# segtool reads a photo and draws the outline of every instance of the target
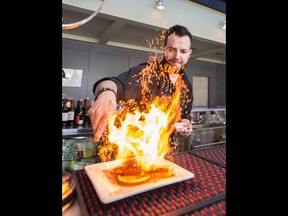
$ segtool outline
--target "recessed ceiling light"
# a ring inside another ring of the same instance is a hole
[[[156,0],[156,8],[160,10],[161,10],[165,9],[164,2],[163,1],[165,0]]]

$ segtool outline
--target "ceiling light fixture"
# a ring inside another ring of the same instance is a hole
[[[220,22],[220,26],[224,31],[226,28],[226,18],[224,18],[224,20]]]
[[[165,0],[156,0],[156,8],[160,10],[161,10],[165,9],[164,2],[163,1]]]

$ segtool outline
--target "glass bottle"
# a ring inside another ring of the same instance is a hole
[[[85,100],[84,98],[83,113],[83,123],[85,127],[91,126],[90,120],[89,116],[88,111],[90,107],[90,101],[88,96]]]
[[[74,119],[75,113],[74,100],[70,99],[69,102],[70,102],[69,105],[70,105],[68,109],[68,122],[69,126],[73,127],[74,125]]]
[[[62,127],[63,127],[67,126],[68,118],[68,113],[67,102],[67,98],[63,98],[62,114]]]
[[[81,99],[77,101],[77,105],[75,111],[75,125],[78,126],[82,126],[83,124],[83,114],[82,101],[82,97]]]

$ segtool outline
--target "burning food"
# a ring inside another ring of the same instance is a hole
[[[147,174],[144,173],[139,175],[138,174],[136,175],[118,175],[117,178],[120,184],[129,185],[136,185],[141,184],[145,182],[147,182],[147,180],[149,180],[151,176]]]
[[[159,167],[155,165],[151,165],[149,169],[148,169],[141,165],[141,163],[134,158],[131,158],[127,159],[121,164],[111,169],[102,170],[108,178],[113,183],[115,183],[128,186],[133,186],[145,183],[159,180],[165,178],[172,177],[173,173],[171,169],[167,167]]]

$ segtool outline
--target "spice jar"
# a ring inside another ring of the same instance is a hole
[[[79,159],[84,158],[88,158],[93,156],[93,145],[91,143],[86,141],[85,137],[77,137],[76,148]]]

